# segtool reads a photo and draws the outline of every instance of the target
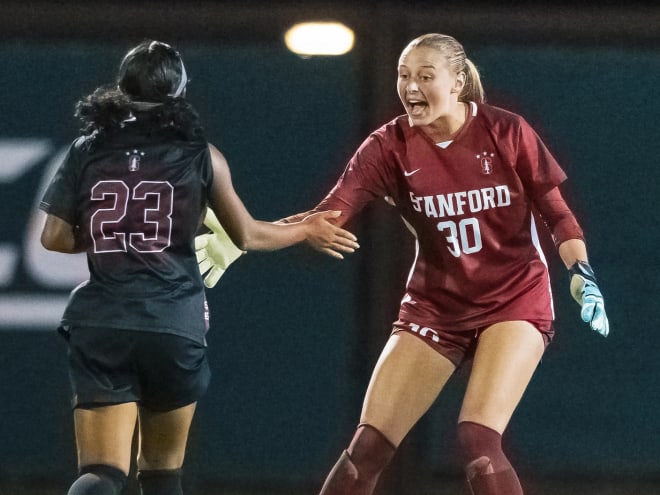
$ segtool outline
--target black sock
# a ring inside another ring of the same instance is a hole
[[[182,476],[182,469],[172,469],[170,470],[142,470],[138,472],[138,478],[140,485],[142,495],[183,495],[181,480]]]
[[[79,477],[73,484],[68,491],[68,495],[119,495],[122,491],[126,483],[127,476],[119,469],[111,466],[99,464],[94,464],[85,466],[81,468]]]

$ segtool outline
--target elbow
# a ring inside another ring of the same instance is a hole
[[[53,251],[57,251],[57,245],[54,238],[46,232],[44,231],[41,235],[40,240],[41,244],[46,250]]]
[[[251,240],[250,236],[245,232],[241,232],[229,237],[231,241],[236,247],[242,251],[247,251],[253,248],[253,244],[254,244]]]
[[[46,250],[69,254],[75,252],[74,247],[74,243],[70,242],[66,242],[60,238],[56,236],[51,235],[45,232],[41,236],[41,244]]]
[[[241,239],[239,242],[235,243],[237,248],[241,250],[242,251],[247,251],[251,249],[250,242],[246,239]]]
[[[260,225],[257,221],[252,224],[244,225],[236,231],[230,236],[234,245],[242,251],[259,250],[260,238],[261,236]]]

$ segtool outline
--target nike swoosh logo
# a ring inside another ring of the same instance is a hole
[[[404,171],[404,176],[408,177],[411,176],[420,170],[419,168],[409,172],[408,171]]]

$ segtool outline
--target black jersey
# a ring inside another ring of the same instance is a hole
[[[201,223],[212,178],[210,154],[206,140],[185,141],[169,132],[150,133],[141,131],[137,123],[127,122],[124,128],[98,142],[94,137],[82,137],[74,141],[65,159],[50,184],[40,204],[41,209],[66,221],[76,227],[78,240],[86,250],[90,279],[73,290],[62,319],[62,326],[96,326],[170,333],[191,338],[202,343],[208,326],[203,282],[195,258],[194,237]]]

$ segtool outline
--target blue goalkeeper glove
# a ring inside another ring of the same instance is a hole
[[[590,265],[586,262],[578,261],[569,269],[570,287],[570,292],[572,296],[581,306],[581,317],[584,322],[589,323],[592,329],[605,337],[609,334],[609,324],[604,305],[604,300],[600,290],[597,285],[595,275]]]
[[[200,272],[204,277],[204,283],[206,287],[211,288],[215,286],[230,264],[237,260],[244,252],[235,246],[211,209],[207,208],[204,224],[211,229],[211,233],[198,235],[195,239],[195,243],[196,255]]]

